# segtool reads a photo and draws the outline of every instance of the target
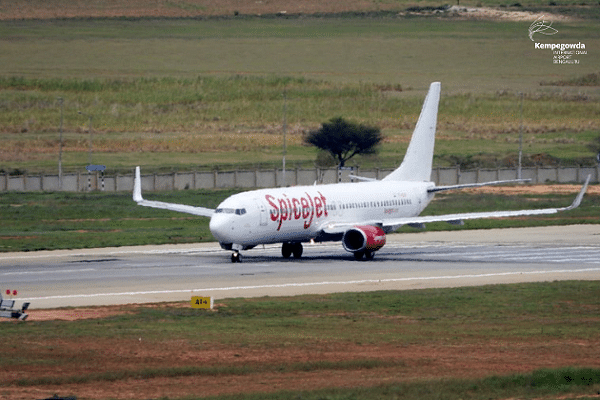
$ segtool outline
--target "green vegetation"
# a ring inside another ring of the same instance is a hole
[[[208,400],[252,400],[256,399],[273,400],[286,400],[292,398],[300,398],[304,400],[350,400],[354,399],[435,400],[441,399],[454,400],[466,399],[473,400],[482,400],[516,398],[534,398],[538,397],[568,399],[591,399],[596,398],[600,380],[600,370],[591,368],[565,368],[554,370],[546,369],[527,374],[522,374],[506,376],[494,376],[482,379],[458,379],[428,380],[424,382],[414,382],[398,383],[365,388],[339,389],[329,389],[298,393],[289,391],[266,394],[223,396],[202,398]]]
[[[22,341],[13,345],[27,347],[25,343],[36,338],[39,347],[58,339],[75,341],[84,338],[135,340],[143,333],[143,340],[157,343],[179,340],[206,348],[221,345],[261,348],[273,346],[282,348],[315,343],[320,340],[340,343],[424,345],[437,343],[452,344],[464,344],[481,340],[511,340],[532,338],[597,339],[598,322],[596,318],[600,309],[600,281],[565,281],[548,283],[530,283],[457,288],[308,295],[292,297],[219,300],[217,312],[201,311],[187,307],[159,306],[121,306],[123,314],[98,320],[58,321],[30,321],[23,325],[3,324],[3,330],[7,335],[19,333]],[[8,356],[0,359],[0,365],[6,366],[19,361]],[[36,349],[28,349],[26,354],[34,355]]]
[[[386,138],[377,157],[361,157],[356,161],[362,168],[395,166],[403,153],[421,107],[425,90],[431,81],[440,80],[443,85],[435,163],[441,166],[452,165],[457,160],[470,158],[480,166],[510,165],[516,156],[520,123],[520,91],[525,93],[523,124],[526,155],[548,155],[562,164],[591,164],[594,156],[586,145],[600,135],[600,95],[596,86],[540,86],[540,82],[572,82],[579,85],[581,78],[597,72],[600,54],[590,51],[581,57],[582,64],[571,68],[553,65],[550,52],[533,49],[527,34],[528,23],[403,17],[393,13],[377,16],[353,15],[293,18],[167,19],[91,19],[0,22],[0,146],[0,169],[5,171],[56,172],[61,97],[64,101],[64,171],[81,170],[86,163],[89,143],[88,118],[77,112],[93,116],[94,163],[103,164],[113,171],[129,170],[136,164],[161,170],[245,166],[272,166],[280,163],[283,127],[283,91],[287,95],[288,163],[312,167],[316,150],[302,146],[303,135],[333,117],[340,116],[381,129]],[[558,22],[562,40],[584,42],[589,49],[600,47],[596,22],[584,20]]]
[[[214,240],[208,228],[209,219],[189,215],[137,206],[132,200],[130,193],[31,193],[7,192],[0,195],[0,238],[0,252],[35,250],[118,246],[152,244],[205,242]],[[467,193],[437,194],[424,214],[432,215],[461,212],[472,211],[481,211],[568,206],[572,201],[575,195],[520,195],[516,196]],[[597,223],[600,202],[598,196],[587,194],[580,207],[567,213],[548,216],[530,217],[525,219],[481,220],[465,221],[464,227],[440,223],[427,224],[427,230],[476,229],[569,224]],[[200,205],[214,209],[226,197],[239,191],[233,190],[189,190],[172,192],[148,193],[144,196],[149,199],[183,204]],[[403,227],[398,232],[414,232],[413,228]]]
[[[185,243],[205,241],[214,241],[208,227],[208,219],[160,210],[152,210],[138,206],[132,201],[129,193],[110,194],[104,193],[81,194],[77,193],[48,193],[42,194],[20,193],[4,193],[0,198],[0,219],[2,223],[0,230],[2,238],[1,251],[18,251],[29,250],[103,247],[168,243]],[[158,194],[151,197],[165,201],[187,204],[200,204],[214,209],[222,200],[236,192],[230,190],[208,191],[194,191],[172,192],[165,196]]]
[[[564,81],[542,82],[541,81],[541,85],[564,86],[600,86],[600,73],[593,73],[583,76],[584,77],[579,77]]]
[[[415,345],[421,348],[451,349],[461,345],[474,350],[494,346],[501,352],[537,352],[541,346],[558,352],[567,351],[575,343],[596,343],[600,308],[600,281],[565,281],[559,282],[438,289],[309,295],[292,297],[219,300],[216,311],[204,311],[170,305],[138,306],[121,306],[122,314],[100,319],[69,321],[32,321],[22,324],[3,324],[3,335],[20,337],[6,347],[0,362],[0,368],[53,366],[42,374],[26,374],[18,378],[0,380],[0,389],[16,384],[21,387],[110,382],[129,380],[197,376],[220,377],[319,371],[339,371],[396,370],[398,374],[433,363],[436,359],[424,358],[409,366],[403,357],[361,356],[346,360],[327,360],[300,361],[284,364],[266,361],[223,361],[204,366],[195,364],[189,352],[217,349],[243,353],[264,350],[311,352],[356,346],[360,349],[386,347],[408,349]],[[390,398],[412,398],[437,399],[442,392],[447,399],[476,399],[578,395],[593,395],[600,387],[600,370],[577,366],[506,376],[495,376],[479,379],[433,379],[425,377],[413,382],[396,378],[389,384],[376,387],[328,389],[293,394],[308,399]],[[176,357],[173,365],[165,365],[165,360],[160,356],[156,365],[142,365],[136,368],[118,368],[114,362],[130,365],[131,360],[142,362],[135,352],[142,351],[141,343],[151,349],[164,349]],[[97,343],[118,343],[115,352],[97,352]],[[289,391],[260,396],[269,399],[293,398]],[[94,370],[77,368],[88,362],[94,362]],[[69,357],[63,354],[65,343],[69,343]],[[257,394],[234,398],[254,399]],[[136,350],[122,352],[122,347]],[[57,376],[52,370],[64,371]]]
[[[58,97],[64,98],[63,166],[65,171],[80,169],[87,163],[89,146],[88,119],[77,111],[93,116],[93,162],[107,165],[109,172],[129,170],[136,164],[160,170],[248,166],[272,166],[280,164],[283,135],[283,90],[288,96],[288,160],[294,165],[310,167],[314,162],[316,150],[303,146],[303,135],[334,115],[346,114],[357,120],[381,128],[385,138],[378,157],[362,157],[356,162],[363,168],[396,166],[404,153],[423,101],[421,94],[392,91],[377,84],[336,83],[287,77],[234,77],[224,78],[207,76],[195,78],[147,78],[107,80],[43,79],[10,78],[0,79],[0,88],[3,92],[0,141],[4,150],[0,155],[0,169],[10,172],[17,169],[31,173],[56,171],[59,144],[60,106]],[[442,96],[435,164],[440,166],[455,165],[458,159],[470,158],[476,163],[467,167],[494,167],[514,164],[517,155],[520,120],[518,93]],[[593,163],[595,154],[587,147],[599,135],[600,103],[594,99],[562,93],[527,95],[524,106],[524,151],[526,155],[546,155],[565,165]],[[525,157],[525,165],[536,164]]]

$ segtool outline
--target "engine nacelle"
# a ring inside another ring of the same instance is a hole
[[[364,252],[373,252],[378,250],[384,246],[386,242],[385,232],[380,228],[376,226],[364,225],[366,226],[356,226],[346,231],[342,239],[342,243],[345,249],[346,250],[353,253]]]

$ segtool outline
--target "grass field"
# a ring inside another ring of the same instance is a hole
[[[2,223],[0,230],[0,252],[52,249],[80,248],[172,243],[189,243],[215,241],[208,228],[208,219],[138,206],[132,201],[129,193],[112,194],[102,193],[9,193],[0,196],[0,219]],[[484,211],[565,206],[572,202],[574,195],[549,194],[545,195],[511,195],[455,193],[444,195],[437,195],[424,214],[432,215],[474,211]],[[596,195],[587,194],[580,208],[567,213],[520,219],[466,221],[463,227],[440,223],[427,224],[427,230],[474,229],[592,223],[598,223],[600,198]],[[223,199],[236,192],[231,190],[147,193],[148,199],[185,204],[195,204],[214,209]],[[413,228],[403,227],[398,232],[415,232]]]
[[[566,81],[598,71],[600,38],[595,20],[584,19],[555,22],[562,42],[584,42],[590,49],[578,65],[554,65],[549,51],[535,50],[527,35],[528,22],[384,15],[379,17],[337,16],[292,18],[192,19],[107,19],[25,20],[0,22],[0,141],[0,168],[6,171],[56,172],[61,97],[64,101],[64,170],[82,169],[87,163],[89,119],[78,111],[93,116],[94,162],[118,170],[140,165],[169,169],[279,163],[282,145],[285,90],[287,99],[288,162],[310,166],[315,158],[315,150],[302,146],[302,134],[337,115],[380,127],[387,137],[378,158],[356,159],[363,166],[395,166],[403,153],[429,82],[440,79],[443,85],[436,163],[442,167],[470,157],[483,166],[507,165],[515,161],[520,124],[520,91],[525,93],[523,120],[526,155],[547,154],[567,164],[591,163],[595,153],[586,146],[600,135],[600,89],[596,86],[540,86],[541,82]]]
[[[484,287],[312,295],[294,297],[220,300],[215,311],[194,310],[185,304],[168,304],[112,307],[113,317],[93,318],[94,314],[106,309],[58,310],[56,316],[80,313],[92,318],[72,321],[35,320],[35,314],[24,324],[2,323],[3,335],[20,338],[4,348],[0,368],[9,372],[0,376],[0,393],[8,398],[26,398],[26,394],[55,393],[92,399],[117,398],[133,389],[132,398],[148,398],[161,394],[168,399],[199,398],[220,394],[219,399],[290,399],[416,399],[595,398],[600,387],[600,372],[598,338],[600,303],[600,283],[567,281],[535,284],[494,285]]]

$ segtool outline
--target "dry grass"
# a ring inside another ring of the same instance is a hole
[[[237,151],[267,151],[272,148],[280,149],[282,142],[282,128],[276,129],[250,133],[246,132],[216,131],[202,134],[180,133],[152,134],[131,134],[129,138],[124,135],[119,136],[95,133],[93,140],[93,153],[192,153],[213,153]],[[35,138],[23,140],[16,137],[12,139],[4,139],[0,154],[0,162],[20,161],[31,160],[49,155],[54,159],[58,153],[59,145],[58,139],[49,140],[42,138]],[[79,135],[71,134],[69,138],[63,141],[63,153],[85,153],[89,151],[89,134]],[[302,135],[298,133],[288,133],[286,143],[290,146],[302,146]]]
[[[371,0],[355,0],[351,1],[337,0],[324,2],[315,0],[294,1],[290,0],[266,1],[244,0],[223,0],[216,2],[208,0],[177,0],[173,1],[165,0],[123,0],[107,2],[103,0],[88,0],[75,2],[63,0],[32,0],[25,2],[18,0],[4,1],[0,15],[1,20],[22,19],[81,18],[94,17],[191,17],[225,15],[248,14],[252,15],[286,13],[291,14],[337,13],[351,11],[375,11],[394,10],[398,9],[398,2],[382,2]]]

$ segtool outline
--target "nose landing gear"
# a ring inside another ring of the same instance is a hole
[[[241,261],[241,256],[239,252],[240,251],[236,251],[232,253],[231,258],[231,262],[234,263],[240,263]]]

